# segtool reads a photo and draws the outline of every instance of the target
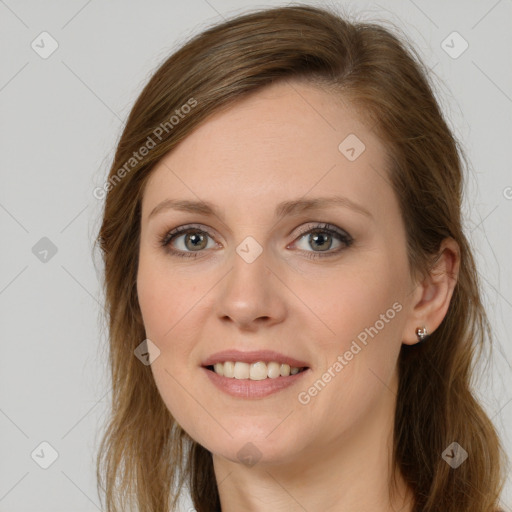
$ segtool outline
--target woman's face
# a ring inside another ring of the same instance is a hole
[[[271,85],[208,119],[156,166],[145,188],[142,205],[140,254],[137,289],[147,337],[160,350],[151,366],[158,390],[171,413],[189,435],[216,455],[240,462],[292,462],[299,457],[327,456],[331,451],[374,427],[376,421],[393,417],[397,382],[396,363],[409,316],[412,285],[409,274],[404,227],[396,198],[387,175],[384,146],[358,115],[329,93],[310,85],[295,82]],[[178,228],[189,231],[168,234]]]

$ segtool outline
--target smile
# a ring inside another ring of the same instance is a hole
[[[312,370],[310,364],[303,360],[271,350],[243,351],[233,348],[212,354],[201,362],[202,370],[210,383],[223,392],[236,398],[249,399],[256,399],[263,398],[292,386],[297,382],[304,379]]]
[[[248,363],[239,361],[228,361],[224,362],[219,362],[206,367],[220,376],[242,380],[248,380],[259,381],[267,379],[275,379],[281,377],[288,377],[304,371],[307,367],[301,367],[291,366],[285,363],[279,363],[275,361],[268,362],[260,361],[252,363]]]

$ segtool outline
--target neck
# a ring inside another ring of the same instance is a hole
[[[319,510],[337,512],[411,512],[413,508],[413,495],[399,472],[392,467],[394,408],[392,402],[397,396],[387,388],[387,395],[378,401],[362,422],[352,426],[351,432],[345,432],[337,439],[335,444],[317,445],[286,463],[260,462],[251,467],[214,455],[213,464],[220,497],[222,512],[237,512],[241,510],[252,512],[267,511],[270,506],[274,512],[285,511],[303,511]]]

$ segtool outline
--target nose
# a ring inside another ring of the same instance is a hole
[[[257,259],[251,262],[246,261],[235,252],[233,259],[233,266],[219,287],[218,296],[216,302],[216,312],[219,319],[227,323],[231,322],[241,330],[254,331],[263,326],[270,326],[282,322],[286,316],[286,289],[275,270],[269,267],[265,252],[264,250]]]

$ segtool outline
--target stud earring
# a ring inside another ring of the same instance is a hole
[[[429,335],[426,327],[421,328],[417,328],[416,330],[416,334],[420,343],[427,339]]]

